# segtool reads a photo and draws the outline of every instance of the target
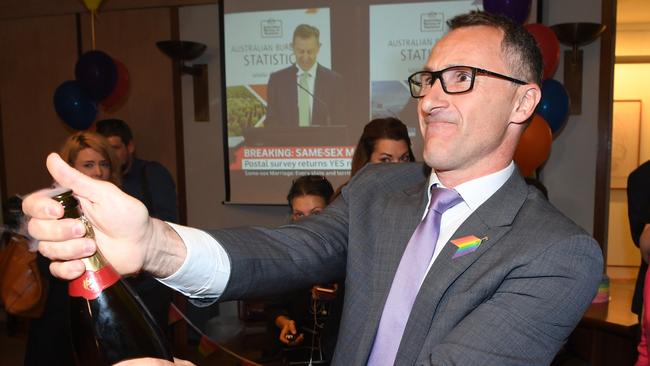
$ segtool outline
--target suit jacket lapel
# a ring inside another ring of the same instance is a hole
[[[326,120],[325,116],[326,114],[325,108],[321,104],[323,103],[322,100],[325,90],[324,90],[322,73],[320,64],[317,64],[314,77],[315,77],[315,80],[313,92],[314,97],[312,99],[312,125],[321,125],[325,124]]]
[[[329,98],[327,97],[331,91],[332,86],[328,81],[328,76],[322,65],[318,64],[316,70],[316,75],[314,87],[314,96],[313,105],[312,124],[323,125],[328,125],[332,124],[331,117],[332,112],[331,108],[341,108],[341,106],[331,106],[327,105]],[[341,121],[332,121],[335,123],[341,123]]]
[[[527,185],[516,170],[505,184],[491,197],[476,210],[458,229],[451,239],[472,235],[481,238],[486,238],[475,252],[457,258],[451,259],[458,248],[452,243],[448,241],[428,273],[417,296],[402,339],[395,364],[411,364],[415,362],[429,332],[435,332],[435,327],[432,323],[438,304],[447,290],[458,277],[487,250],[497,250],[499,240],[509,229],[517,213],[525,201],[527,194]]]
[[[369,354],[389,290],[400,260],[410,238],[419,223],[424,212],[428,197],[425,193],[423,184],[395,194],[389,200],[382,214],[383,219],[378,225],[373,255],[375,259],[372,270],[373,287],[372,297],[368,303],[370,306],[368,319],[371,321],[366,322],[363,334],[359,345],[360,349],[364,350]]]

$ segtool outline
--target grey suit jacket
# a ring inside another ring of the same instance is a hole
[[[486,239],[475,252],[452,260],[456,247],[448,242],[426,276],[409,317],[396,359],[395,365],[548,365],[577,324],[596,292],[604,268],[600,248],[590,236],[551,206],[535,188],[528,187],[516,171],[505,184],[461,225],[451,238],[472,235]],[[385,301],[402,254],[424,211],[427,199],[425,191],[426,179],[419,164],[372,164],[359,172],[343,191],[341,196],[319,215],[276,229],[261,228],[226,230],[212,232],[229,253],[232,267],[231,278],[222,299],[246,298],[339,279],[345,274],[346,294],[341,326],[333,365],[364,365],[369,355]]]
[[[270,75],[267,90],[267,113],[264,127],[298,127],[298,111],[297,76],[298,68],[293,65],[287,68],[275,72]],[[312,108],[312,119],[311,124],[322,126],[347,124],[344,120],[345,104],[345,92],[342,77],[337,73],[319,64],[316,69],[316,76],[313,95]]]

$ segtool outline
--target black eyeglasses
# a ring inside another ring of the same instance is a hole
[[[410,88],[410,93],[413,98],[422,98],[429,92],[435,83],[436,79],[440,80],[443,91],[448,94],[457,94],[471,91],[477,74],[491,76],[512,82],[521,85],[529,84],[527,82],[494,72],[470,66],[453,66],[437,71],[420,71],[409,76],[408,81]]]

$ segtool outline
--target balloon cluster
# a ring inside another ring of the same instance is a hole
[[[567,121],[569,109],[569,99],[567,91],[561,83],[551,78],[557,68],[560,57],[560,49],[559,42],[554,32],[547,26],[537,23],[523,25],[535,39],[542,55],[543,63],[543,79],[541,87],[542,95],[540,102],[537,107],[532,121],[523,134],[515,152],[514,159],[523,175],[528,177],[545,162],[549,156],[553,136],[557,135]],[[529,16],[531,6],[531,0],[483,0],[484,11],[505,16],[522,25]]]
[[[76,130],[84,130],[90,127],[97,115],[99,104],[107,110],[111,110],[121,105],[126,99],[129,88],[129,74],[124,64],[101,51],[93,50],[82,54],[75,66],[75,80],[64,81],[56,90],[54,94],[54,107],[59,117],[71,127]]]

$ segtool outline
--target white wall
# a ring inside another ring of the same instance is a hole
[[[593,232],[594,201],[598,126],[598,107],[600,40],[582,47],[584,54],[582,100],[582,113],[578,115],[570,115],[565,127],[554,139],[551,150],[551,154],[542,171],[542,181],[548,189],[550,201],[560,210],[589,232]],[[555,24],[573,22],[590,22],[601,23],[601,1],[583,0],[566,1],[562,0],[544,0],[543,20],[544,24],[550,26]],[[569,46],[562,45],[559,67],[554,76],[556,80],[563,82],[563,72],[564,52]]]

